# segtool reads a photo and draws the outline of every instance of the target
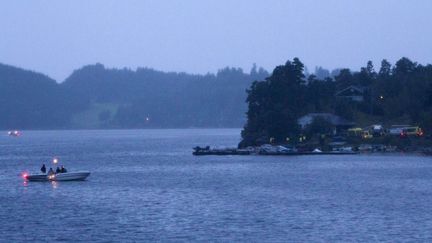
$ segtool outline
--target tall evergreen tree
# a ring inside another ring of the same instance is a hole
[[[304,111],[305,99],[305,94],[304,65],[298,58],[294,58],[292,62],[288,61],[283,65],[276,67],[271,76],[264,81],[260,81],[254,82],[248,92],[248,96],[247,101],[248,105],[247,122],[242,133],[243,140],[240,144],[240,147],[265,143],[270,141],[281,142],[290,137],[296,136],[299,132],[297,120]]]

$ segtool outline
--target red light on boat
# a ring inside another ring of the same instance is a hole
[[[25,172],[23,173],[22,174],[23,179],[27,179],[29,175],[27,175],[29,174]]]

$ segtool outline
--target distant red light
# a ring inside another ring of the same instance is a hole
[[[27,174],[29,173],[24,172],[22,175],[23,179],[27,179],[29,175]]]

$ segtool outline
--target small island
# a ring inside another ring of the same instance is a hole
[[[368,61],[366,66],[355,73],[348,69],[339,69],[336,76],[320,79],[314,75],[308,75],[302,62],[297,58],[275,68],[270,76],[260,81],[255,81],[247,91],[247,121],[241,133],[242,138],[237,148],[225,149],[212,149],[207,146],[194,148],[194,155],[233,155],[259,154],[276,155],[332,154],[355,154],[359,152],[394,152],[399,151],[432,154],[432,139],[428,131],[432,131],[432,65],[422,65],[403,57],[393,67],[387,60],[382,60],[380,69],[376,72],[372,62]]]

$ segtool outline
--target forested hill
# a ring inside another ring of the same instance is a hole
[[[77,110],[74,106],[74,100],[65,93],[56,82],[56,81],[43,74],[25,70],[8,65],[0,64],[0,129],[9,129],[36,128],[45,129],[63,126],[67,123],[71,116],[71,112]]]
[[[45,75],[5,65],[0,65],[1,110],[0,129],[37,129],[60,128],[160,128],[183,127],[239,127],[244,124],[246,107],[246,90],[254,80],[261,80],[269,75],[265,70],[253,67],[250,73],[244,73],[241,69],[231,68],[222,69],[215,74],[195,75],[185,73],[163,72],[147,68],[140,68],[136,70],[124,69],[108,69],[100,64],[86,66],[75,71],[63,82],[59,84]]]

